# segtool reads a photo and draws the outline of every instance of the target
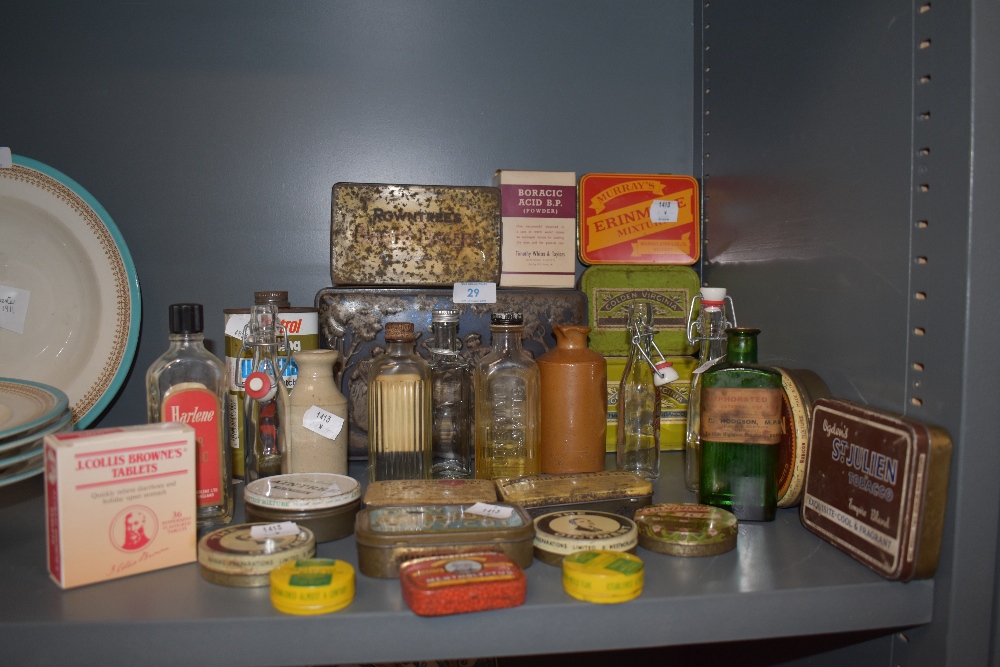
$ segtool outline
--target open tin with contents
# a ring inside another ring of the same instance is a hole
[[[588,510],[611,513],[631,518],[637,509],[650,504],[653,494],[653,485],[638,474],[621,471],[605,471],[601,472],[554,475],[530,475],[513,478],[494,479],[500,499],[505,502],[521,505],[532,518],[551,512],[577,510]]]
[[[489,551],[503,553],[522,568],[529,567],[533,558],[534,525],[531,518],[521,507],[499,503],[493,506],[511,510],[506,517],[490,517],[466,512],[472,505],[456,505],[389,506],[363,509],[358,513],[355,528],[359,567],[363,575],[388,579],[397,576],[401,563],[419,557]]]

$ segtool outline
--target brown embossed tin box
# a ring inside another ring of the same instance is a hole
[[[945,429],[846,400],[822,398],[814,403],[805,484],[800,511],[801,521],[805,527],[888,579],[904,580],[928,578],[934,575],[938,561],[946,506],[952,442]]]
[[[494,187],[466,186],[401,185],[341,182],[333,185],[331,223],[331,279],[336,285],[401,285],[442,286],[460,282],[498,282],[500,278],[501,216],[499,189]]]
[[[551,329],[554,324],[583,324],[587,317],[587,299],[580,290],[524,289],[498,289],[496,304],[453,304],[451,288],[408,288],[338,287],[320,289],[315,299],[320,321],[320,346],[340,351],[342,362],[335,369],[335,378],[342,392],[348,399],[349,456],[353,459],[366,459],[368,455],[367,412],[367,373],[372,359],[385,351],[384,326],[385,321],[412,322],[418,335],[417,352],[426,359],[430,358],[429,348],[433,342],[431,319],[433,309],[439,307],[457,307],[461,312],[458,333],[460,344],[459,357],[468,364],[475,364],[491,350],[490,312],[515,311],[523,313],[525,326],[522,341],[524,349],[536,359],[557,344]]]
[[[650,504],[653,496],[653,486],[649,481],[634,473],[623,471],[604,471],[598,472],[550,475],[542,474],[492,480],[502,501],[522,506],[534,518],[550,512],[587,510],[611,513],[632,519],[636,510]]]
[[[497,492],[492,480],[480,479],[414,479],[410,480],[382,480],[370,483],[365,492],[363,500],[364,507],[375,507],[409,505],[427,505],[472,504],[477,502],[492,503],[497,502]]]

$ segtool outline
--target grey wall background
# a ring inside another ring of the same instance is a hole
[[[0,144],[69,174],[101,202],[120,228],[135,262],[143,300],[142,334],[132,373],[117,402],[96,425],[120,425],[145,421],[143,377],[150,363],[167,348],[167,305],[183,300],[205,303],[208,338],[221,355],[223,309],[250,306],[255,289],[288,289],[293,305],[312,305],[317,290],[329,285],[330,195],[337,181],[434,184],[489,185],[497,168],[692,173],[692,8],[688,2],[468,2],[459,0],[360,2],[7,2],[2,15],[9,57],[0,71]]]

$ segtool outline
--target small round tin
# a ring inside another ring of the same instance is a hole
[[[634,599],[641,594],[644,583],[644,565],[640,558],[632,554],[613,551],[580,551],[565,557],[562,564],[562,577],[564,590],[574,598],[588,602],[602,604],[615,604]]]
[[[588,510],[571,510],[547,513],[534,519],[535,528],[534,549],[535,557],[549,564],[560,565],[565,556],[578,551],[601,550],[623,552],[633,552],[637,544],[637,531],[636,524],[628,518],[611,513]]]
[[[638,545],[648,550],[671,555],[688,557],[717,555],[733,549],[737,543],[738,523],[737,518],[726,510],[706,505],[690,503],[653,504],[637,511],[634,518],[638,529]]]
[[[349,605],[355,597],[355,570],[348,562],[335,559],[313,558],[309,559],[290,561],[270,571],[270,597],[274,608],[284,613],[296,615],[314,615],[335,612]]]
[[[811,426],[812,403],[817,399],[830,397],[830,391],[822,379],[815,373],[807,369],[776,368],[776,369],[782,374],[782,436],[778,446],[777,493],[777,506],[783,508],[792,507],[800,503],[806,475],[806,464]]]
[[[289,561],[311,558],[315,552],[315,539],[309,528],[300,527],[298,534],[257,538],[251,535],[252,526],[265,524],[237,524],[216,530],[202,537],[198,545],[198,560],[202,576],[210,582],[222,585],[238,587],[260,587],[269,585],[269,575],[272,570]]]
[[[262,478],[248,484],[244,491],[246,517],[249,522],[275,522],[292,521],[312,531],[317,544],[342,538],[353,533],[356,514],[360,505],[361,485],[351,477],[330,473],[295,473]]]

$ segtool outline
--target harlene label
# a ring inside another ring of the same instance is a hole
[[[186,383],[170,389],[164,395],[162,413],[164,421],[177,422],[188,424],[194,428],[196,434],[197,466],[197,498],[200,506],[214,506],[222,502],[225,467],[222,463],[220,454],[222,450],[221,441],[223,434],[219,405],[214,394],[202,385],[190,386],[195,383]]]

